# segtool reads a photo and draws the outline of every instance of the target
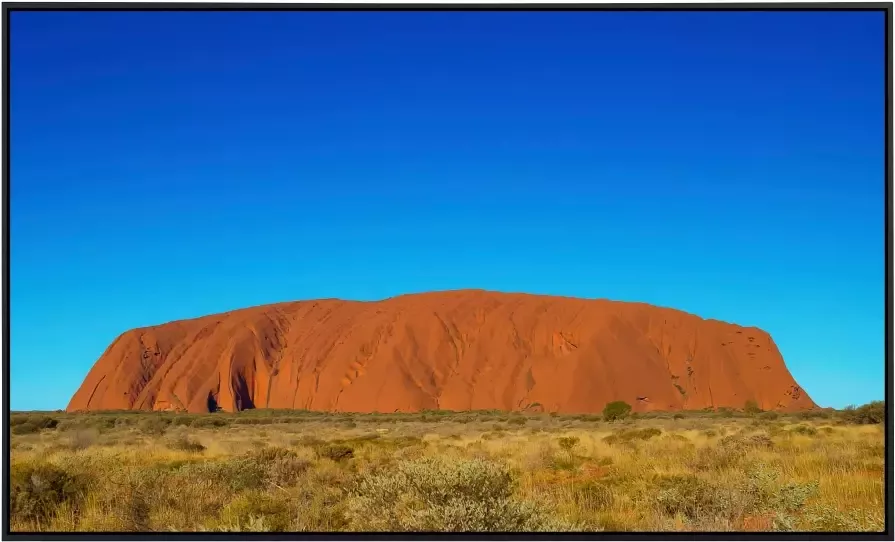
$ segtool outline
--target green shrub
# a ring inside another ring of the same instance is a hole
[[[11,426],[10,430],[12,434],[16,435],[36,433],[42,429],[34,424],[30,422],[25,422],[17,425]]]
[[[217,480],[224,484],[233,492],[260,488],[265,485],[267,465],[251,454],[245,455],[223,460],[187,463],[175,469],[174,476],[178,478],[186,478],[189,484],[194,483],[198,485],[210,480]]]
[[[274,531],[264,517],[258,517],[250,514],[247,519],[243,520],[237,517],[234,519],[233,515],[226,516],[225,523],[214,525],[209,529],[202,525],[199,529],[200,532],[258,532],[262,533]]]
[[[579,437],[570,436],[572,437],[562,437],[558,439],[559,446],[564,450],[571,453],[579,441]]]
[[[515,481],[511,473],[500,464],[482,460],[449,460],[437,458],[426,458],[400,463],[391,471],[365,476],[349,498],[346,516],[354,530],[391,531],[505,532],[522,531],[565,530],[573,527],[550,518],[539,506],[514,499],[513,494]]]
[[[24,434],[37,433],[46,429],[56,429],[59,423],[58,419],[45,415],[26,414],[28,415],[12,415],[9,420],[10,428],[12,434]]]
[[[807,483],[798,483],[792,482],[776,488],[772,494],[770,501],[772,507],[777,510],[788,513],[794,513],[799,511],[804,507],[806,503],[817,491],[819,486],[818,482],[815,481]]]
[[[55,418],[46,415],[34,414],[26,415],[12,415],[9,421],[13,434],[23,434],[33,432],[37,432],[44,429],[55,429],[58,425],[59,421]],[[17,433],[15,428],[23,425],[29,427],[29,430],[20,429]]]
[[[757,448],[772,449],[774,445],[773,441],[769,435],[763,434],[748,435],[744,440],[745,446],[748,448]]]
[[[524,417],[513,417],[507,421],[508,424],[519,425],[524,425],[527,423],[527,419]]]
[[[280,532],[289,530],[292,514],[286,501],[276,499],[272,496],[266,493],[258,491],[250,491],[236,496],[221,512],[222,523],[231,531],[251,531],[260,530],[272,532]]]
[[[655,502],[659,511],[670,516],[681,515],[691,520],[696,519],[702,514],[712,514],[717,504],[715,500],[716,495],[711,486],[705,481],[691,474],[667,476],[659,478],[657,485],[658,490],[655,496]]]
[[[652,427],[654,428],[643,428],[639,430],[632,431],[632,438],[642,440],[648,440],[654,437],[658,436],[662,434],[662,430]]]
[[[578,470],[578,469],[582,461],[570,452],[567,453],[557,454],[549,456],[549,467],[554,470],[567,471],[573,472]]]
[[[595,464],[599,466],[608,466],[612,465],[614,461],[613,461],[612,457],[606,456],[598,458],[594,462]]]
[[[730,418],[734,417],[736,413],[735,413],[733,409],[726,407],[722,407],[717,409],[716,416],[724,418]]]
[[[829,419],[833,417],[836,412],[832,409],[812,409],[788,414],[788,416],[796,419],[803,420]]]
[[[58,466],[45,462],[12,464],[10,474],[10,497],[11,517],[27,520],[46,520],[52,517],[59,506],[66,503],[77,507],[87,492],[88,482],[84,477],[70,473]]]
[[[267,487],[280,487],[293,485],[310,466],[310,462],[297,456],[293,451],[284,448],[270,447],[252,451],[239,456],[220,461],[205,461],[197,463],[189,463],[179,468],[175,473],[179,476],[222,481],[233,491],[261,489]]]
[[[746,477],[732,484],[690,475],[661,476],[657,481],[658,491],[655,496],[655,503],[659,511],[670,516],[681,515],[691,520],[707,519],[712,520],[718,518],[737,523],[746,515],[772,515],[775,519],[775,528],[782,530],[793,530],[793,514],[800,513],[808,499],[817,492],[818,482],[777,484],[780,472],[760,463],[749,470]]]
[[[885,405],[883,401],[875,401],[856,408],[853,407],[847,408],[843,411],[843,417],[848,423],[857,424],[882,424],[885,419]]]
[[[744,412],[751,415],[759,414],[763,411],[755,400],[746,400],[744,407]]]
[[[882,513],[875,515],[855,510],[851,510],[844,512],[829,506],[816,505],[807,511],[804,516],[804,521],[811,531],[835,532],[884,531],[884,520]]]
[[[97,431],[104,431],[114,429],[118,420],[117,417],[106,415],[89,415],[73,419],[64,420],[58,424],[58,430],[93,429]]]
[[[789,429],[790,433],[812,436],[817,434],[817,430],[813,427],[806,425],[801,424],[793,427]]]
[[[614,401],[607,404],[602,411],[603,419],[607,421],[614,421],[623,419],[629,415],[632,409],[631,405],[623,401]]]
[[[266,473],[266,482],[270,485],[280,488],[295,484],[304,473],[310,468],[311,464],[307,459],[298,457],[293,454],[285,454],[272,460],[267,464]]]
[[[19,425],[25,423],[29,421],[29,415],[20,413],[10,413],[9,418],[9,425],[12,426]]]
[[[177,426],[188,426],[196,419],[192,416],[177,416],[171,419],[170,425]]]

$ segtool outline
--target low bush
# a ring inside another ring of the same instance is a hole
[[[717,409],[714,415],[718,417],[725,418],[733,418],[738,414],[734,410],[728,407],[721,407]]]
[[[690,519],[696,519],[702,514],[712,514],[716,506],[715,495],[712,486],[702,479],[692,474],[684,475],[665,476],[658,479],[656,486],[658,490],[655,497],[655,501],[659,511],[669,516],[682,515]]]
[[[279,447],[267,447],[245,454],[245,458],[263,466],[265,471],[263,476],[265,484],[276,487],[280,487],[293,485],[311,466],[311,462],[298,456],[294,451]]]
[[[287,501],[281,499],[277,499],[266,493],[258,491],[248,491],[237,496],[225,506],[221,513],[222,524],[232,531],[255,531],[280,532],[289,530],[293,513]]]
[[[54,429],[59,425],[59,420],[51,416],[35,414],[29,414],[27,415],[14,415],[10,416],[9,422],[12,434],[24,434],[38,432],[45,429]]]
[[[787,417],[800,420],[808,420],[829,419],[833,417],[836,412],[832,409],[813,409],[787,414]]]
[[[794,523],[794,515],[802,511],[808,499],[817,492],[818,482],[778,484],[779,472],[759,463],[749,471],[747,477],[734,483],[715,481],[690,474],[660,477],[657,481],[658,491],[654,500],[660,512],[670,516],[681,515],[693,521],[702,520],[712,521],[720,519],[739,526],[746,516],[771,516],[776,530],[792,530]]]
[[[820,506],[816,505],[807,510],[804,516],[803,521],[807,528],[813,531],[835,532],[884,531],[884,519],[882,513],[875,515],[853,510],[841,511],[831,506]]]
[[[580,458],[576,457],[571,451],[564,452],[566,453],[551,454],[547,457],[549,468],[559,471],[568,471],[573,472],[578,470],[582,462]]]
[[[790,432],[794,434],[806,435],[807,436],[812,436],[817,434],[817,430],[813,427],[806,425],[801,424],[793,427],[788,430]]]
[[[484,460],[467,460],[451,461],[434,457],[399,463],[393,471],[364,477],[353,492],[348,504],[346,515],[353,529],[379,531],[407,531],[496,532],[565,530],[573,527],[556,520],[545,514],[542,507],[515,499],[513,493],[515,482],[513,475],[502,465]]]
[[[190,426],[196,418],[195,416],[182,415],[180,416],[176,416],[171,419],[170,425],[175,426]]]
[[[11,426],[10,430],[13,435],[29,434],[33,433],[37,433],[41,431],[40,427],[30,422],[25,422]]]
[[[576,446],[579,442],[579,438],[572,436],[570,437],[562,437],[558,439],[558,443],[561,449],[571,453]]]
[[[212,480],[219,480],[234,492],[253,489],[259,489],[265,485],[267,470],[267,464],[260,460],[252,454],[245,455],[222,460],[216,460],[187,463],[175,469],[174,474],[175,478],[182,479],[188,484],[197,484]]]
[[[10,507],[11,517],[27,520],[45,521],[51,518],[61,504],[68,504],[76,508],[86,494],[89,481],[82,476],[71,473],[54,464],[46,462],[14,463],[10,471]]]
[[[846,422],[854,424],[882,424],[885,419],[885,405],[883,401],[875,401],[868,404],[855,408],[854,407],[848,408],[843,411],[843,417]]]
[[[632,409],[631,405],[623,401],[614,401],[605,405],[602,413],[604,421],[615,421],[624,419],[629,415]]]

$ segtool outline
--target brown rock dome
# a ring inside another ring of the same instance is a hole
[[[376,302],[329,300],[303,301],[257,307],[128,331],[117,338],[96,363],[69,404],[68,411],[122,409],[209,411],[216,408],[231,411],[252,408],[281,408],[360,412],[489,409],[597,413],[611,400],[625,400],[637,411],[741,407],[752,399],[763,409],[794,410],[817,407],[793,379],[771,337],[762,330],[709,320],[675,310],[635,303],[465,290],[400,296]]]

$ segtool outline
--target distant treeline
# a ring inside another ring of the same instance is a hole
[[[708,418],[753,418],[789,420],[829,419],[852,424],[880,424],[885,420],[885,405],[883,401],[875,401],[859,407],[848,407],[842,410],[820,409],[789,413],[751,409],[739,410],[727,408],[666,412],[626,413],[622,415],[553,413],[511,412],[496,410],[461,411],[427,410],[409,413],[354,413],[277,409],[252,409],[234,413],[224,412],[194,414],[174,411],[97,411],[70,413],[62,411],[38,412],[10,412],[10,426],[13,434],[23,434],[49,430],[78,429],[88,427],[107,429],[132,426],[145,431],[164,430],[170,426],[183,426],[212,428],[234,425],[263,425],[312,421],[348,424],[366,423],[375,424],[409,422],[427,422],[450,421],[455,423],[500,422],[523,425],[529,420],[548,418],[560,421],[597,422],[620,419],[629,420]]]

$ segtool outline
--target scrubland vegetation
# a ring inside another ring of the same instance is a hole
[[[11,529],[15,531],[787,531],[881,531],[884,526],[884,472],[883,403],[873,403],[857,409],[785,415],[755,409],[634,415],[621,405],[608,406],[605,417],[491,412],[426,412],[414,414],[340,414],[258,410],[232,414],[132,413],[12,413],[11,418]]]

